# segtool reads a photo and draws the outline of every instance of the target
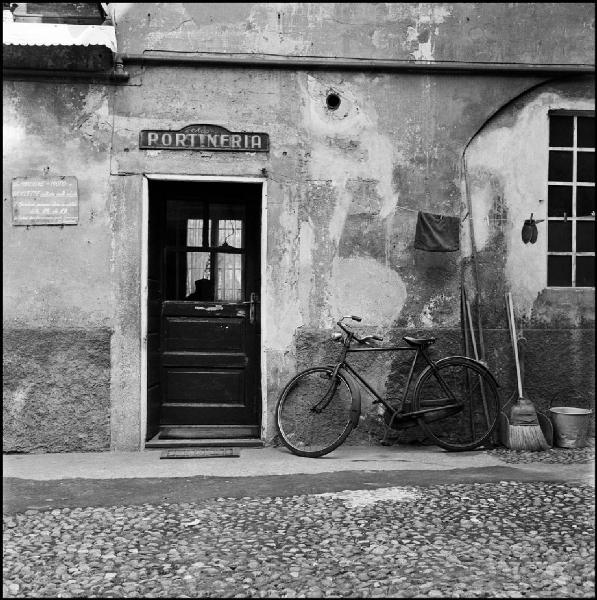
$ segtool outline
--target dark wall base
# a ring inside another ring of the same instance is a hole
[[[524,395],[532,400],[537,410],[549,414],[549,405],[593,408],[590,435],[595,436],[595,329],[524,329],[527,352],[525,363]],[[412,354],[396,353],[389,367],[384,362],[385,354],[349,355],[349,359],[372,385],[391,398],[400,398],[408,372],[406,361],[412,360]],[[515,364],[508,329],[489,329],[484,331],[486,363],[498,381],[500,398],[503,406],[512,398],[518,398]],[[333,364],[339,355],[340,345],[330,340],[330,331],[298,330],[295,342],[297,350],[297,368],[301,369],[318,364]],[[401,339],[403,335],[437,338],[437,343],[432,347],[431,354],[435,360],[450,354],[463,354],[460,329],[414,330],[394,330],[385,345],[404,345]],[[368,394],[362,391],[362,421],[346,443],[373,444],[379,443],[385,431],[377,406],[371,406]],[[424,434],[417,426],[403,430],[399,435],[400,442],[424,442]]]
[[[3,360],[4,380],[3,403],[3,451],[24,453],[98,451],[110,449],[110,332],[106,329],[83,330],[9,329],[3,332]]]

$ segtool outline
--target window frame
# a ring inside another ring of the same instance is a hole
[[[595,118],[595,110],[574,110],[562,109],[548,111],[548,123],[547,167],[546,186],[546,248],[549,248],[549,223],[554,221],[561,222],[571,221],[571,250],[567,252],[554,251],[546,250],[546,285],[547,289],[564,290],[577,289],[575,290],[595,289],[595,285],[589,286],[576,286],[576,256],[590,256],[595,257],[595,249],[591,252],[577,252],[577,222],[595,222],[594,210],[593,215],[577,216],[577,187],[595,188],[595,182],[579,182],[577,178],[578,152],[595,153],[595,148],[578,147],[577,143],[578,137],[578,118],[588,117]],[[549,217],[549,187],[558,186],[571,186],[571,206],[572,214],[564,217]],[[550,119],[555,116],[568,116],[573,117],[573,135],[572,146],[551,146],[550,133]],[[549,163],[551,151],[561,151],[572,152],[572,177],[570,181],[563,181],[549,180]],[[567,286],[549,286],[549,256],[571,256],[571,283]]]

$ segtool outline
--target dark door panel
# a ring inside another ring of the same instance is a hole
[[[215,353],[211,352],[201,353],[179,352],[164,352],[162,355],[162,365],[165,367],[193,367],[199,363],[205,368],[246,368],[248,365],[248,358],[246,354],[242,353]]]
[[[166,330],[164,351],[227,352],[242,352],[244,349],[242,345],[245,340],[245,317],[222,318],[214,317],[209,318],[177,317],[166,316],[164,326]],[[237,310],[234,315],[246,315],[246,310]]]
[[[163,305],[162,382],[164,393],[161,422],[163,426],[183,425],[247,425],[256,424],[258,419],[253,370],[258,369],[259,352],[256,343],[255,323],[250,323],[247,309],[241,304],[195,303],[189,302],[165,301]],[[210,316],[196,317],[198,311]]]
[[[244,385],[244,370],[232,369],[194,369],[182,368],[174,369],[168,368],[166,372],[166,385],[169,402],[175,403],[179,402],[197,404],[203,406],[211,405],[216,406],[245,406],[241,401]]]

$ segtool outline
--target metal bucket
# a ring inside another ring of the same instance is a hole
[[[554,427],[554,440],[556,446],[566,448],[581,448],[587,446],[587,437],[590,425],[590,417],[592,413],[591,409],[571,407],[550,407],[551,417]]]

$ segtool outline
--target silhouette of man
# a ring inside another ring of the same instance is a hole
[[[212,301],[214,296],[213,284],[211,280],[207,279],[200,279],[195,281],[195,291],[188,295],[185,299],[186,300]]]

